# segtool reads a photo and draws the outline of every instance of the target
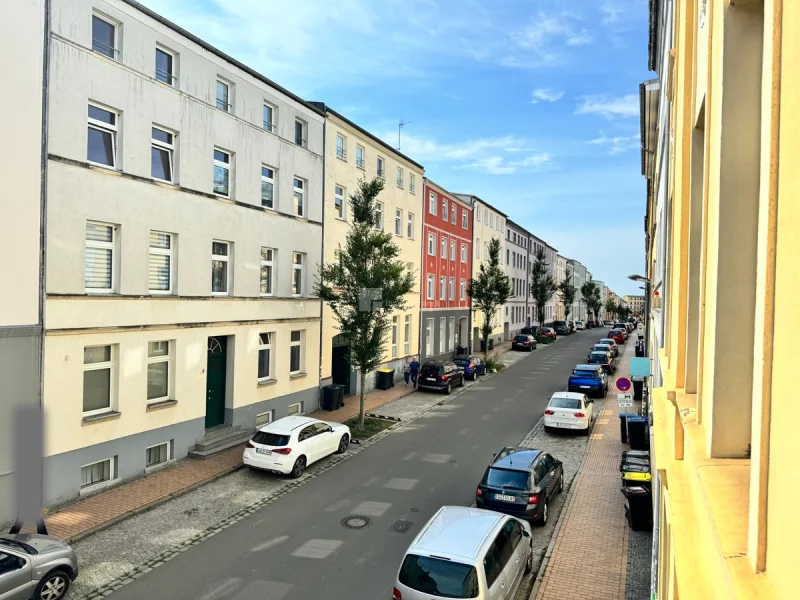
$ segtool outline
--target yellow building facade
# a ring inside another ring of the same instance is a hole
[[[800,523],[795,506],[800,490],[796,412],[799,323],[794,310],[800,290],[800,170],[796,165],[800,150],[800,1],[791,0],[675,0],[651,2],[650,63],[660,78],[641,85],[643,170],[648,180],[647,233],[650,355],[654,366],[652,397],[657,552],[655,593],[659,599],[680,598],[795,599],[800,593]]]
[[[382,229],[393,234],[393,240],[401,250],[400,258],[415,275],[416,286],[406,297],[406,309],[392,315],[384,350],[384,362],[381,367],[395,369],[395,380],[400,379],[406,358],[419,355],[419,339],[421,243],[423,214],[424,168],[329,107],[312,102],[326,113],[325,138],[326,162],[324,180],[325,192],[323,260],[327,263],[332,262],[339,247],[344,246],[351,222],[349,195],[355,193],[359,179],[370,180],[380,175],[385,178],[385,188],[378,197]],[[332,383],[344,385],[347,393],[358,393],[359,378],[347,360],[347,340],[339,334],[335,317],[329,307],[323,303],[320,382],[323,386]],[[375,374],[368,374],[366,392],[375,387]]]

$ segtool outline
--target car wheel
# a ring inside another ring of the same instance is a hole
[[[452,390],[452,386],[450,382],[448,382],[446,389],[446,391],[445,389],[447,395],[451,394]]]
[[[533,551],[532,544],[531,544],[529,549],[529,553],[525,566],[525,574],[529,574],[532,572],[533,564]]]
[[[544,427],[544,431],[547,433],[551,433],[553,429],[552,427],[545,425]]]
[[[588,437],[590,434],[590,425],[592,424],[589,424],[583,432],[582,432],[584,436]]]
[[[291,472],[291,478],[297,479],[301,477],[305,469],[306,465],[306,461],[305,457],[301,456],[296,461]]]
[[[559,493],[563,492],[564,486],[564,480],[563,469],[559,477],[557,491]]]
[[[343,435],[340,441],[337,452],[339,454],[344,454],[348,448],[349,444],[349,438],[347,434]]]
[[[462,377],[460,383],[460,387],[464,387],[466,382],[466,377]]]
[[[35,600],[59,600],[65,596],[70,586],[70,578],[63,570],[54,570],[41,579],[36,589],[34,596]]]
[[[548,513],[549,509],[547,500],[546,499],[542,507],[542,512],[537,523],[538,525],[543,526],[547,524],[548,520]]]

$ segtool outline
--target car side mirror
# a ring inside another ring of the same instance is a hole
[[[531,535],[527,530],[523,529],[522,532],[524,537],[528,538],[532,536]]]

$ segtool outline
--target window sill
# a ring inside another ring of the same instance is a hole
[[[290,374],[290,379],[292,380],[299,379],[307,377],[307,373],[301,372],[296,373]]]
[[[110,480],[84,487],[79,490],[79,497],[87,496],[116,485],[121,483],[121,479],[115,478]]]
[[[150,412],[159,410],[177,405],[178,401],[176,400],[170,399],[168,400],[159,401],[153,402],[148,404],[146,408],[146,412]]]
[[[335,219],[346,223],[346,219],[344,217],[336,216]]]
[[[257,387],[260,388],[267,387],[273,385],[277,383],[277,379],[271,378],[270,379],[266,379],[262,381],[258,381],[257,383]]]
[[[109,411],[103,413],[92,415],[84,416],[82,419],[82,425],[89,425],[101,422],[117,419],[121,417],[121,413],[117,411]]]
[[[173,458],[162,463],[157,464],[149,467],[145,467],[144,474],[150,474],[162,470],[171,466],[175,464],[175,460]]]

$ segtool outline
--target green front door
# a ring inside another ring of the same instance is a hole
[[[226,337],[208,337],[207,375],[207,390],[205,428],[210,428],[224,423],[225,409],[226,367]]]

